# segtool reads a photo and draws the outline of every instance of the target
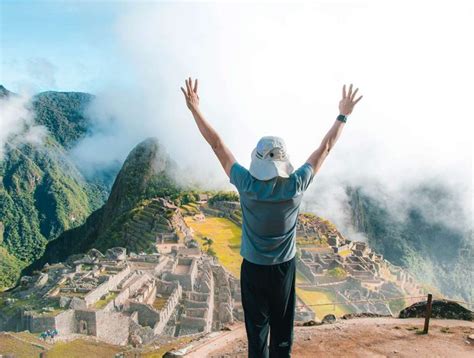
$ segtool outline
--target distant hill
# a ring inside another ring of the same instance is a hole
[[[56,238],[64,231],[81,224],[97,208],[103,203],[109,191],[105,186],[86,179],[67,155],[67,150],[87,134],[88,121],[84,115],[84,111],[93,96],[83,93],[44,92],[34,96],[29,104],[34,115],[35,124],[45,125],[49,131],[41,145],[11,145],[7,142],[4,158],[0,163],[0,290],[7,288],[14,284],[22,267],[41,257],[47,242]],[[6,100],[15,94],[0,86],[0,100]]]
[[[387,209],[388,203],[382,203],[377,201],[365,194],[363,188],[348,188],[353,221],[356,228],[368,236],[370,245],[378,252],[382,254],[391,262],[406,268],[421,282],[439,289],[443,294],[470,302],[474,299],[474,269],[472,263],[472,254],[474,250],[474,243],[471,229],[467,228],[463,231],[454,229],[446,222],[439,220],[435,223],[431,222],[417,209],[415,199],[410,204],[407,219],[402,222],[398,221]],[[426,201],[431,200],[442,202],[449,198],[450,193],[441,187],[432,184],[428,184],[414,189],[409,195],[413,198],[422,198]]]

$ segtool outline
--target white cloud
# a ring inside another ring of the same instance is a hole
[[[28,96],[11,95],[13,96],[0,97],[0,160],[3,160],[5,152],[9,147],[14,147],[23,143],[28,143],[36,145],[41,144],[46,133],[46,129],[44,126],[34,125],[33,115],[30,109],[28,108],[30,99]]]
[[[347,232],[352,229],[346,215],[347,199],[341,189],[342,182],[364,186],[365,190],[397,210],[405,206],[407,189],[429,178],[435,178],[452,191],[464,209],[462,224],[472,216],[472,119],[470,115],[473,53],[469,34],[473,33],[471,2],[423,1],[397,2],[363,1],[340,3],[320,2],[299,4],[133,4],[117,23],[118,35],[137,82],[134,87],[105,90],[101,118],[115,117],[115,122],[106,122],[93,141],[86,141],[93,161],[108,159],[116,153],[122,158],[134,143],[149,135],[157,135],[174,158],[202,182],[229,186],[224,173],[212,152],[200,135],[179,91],[187,76],[199,77],[202,111],[219,132],[242,164],[249,165],[251,150],[261,136],[270,134],[284,136],[296,167],[302,164],[319,143],[335,119],[342,83],[355,83],[364,97],[351,116],[337,145],[323,166],[307,196],[308,201],[322,215],[336,222]]]

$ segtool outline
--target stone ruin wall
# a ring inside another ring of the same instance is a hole
[[[89,310],[76,310],[74,315],[75,323],[74,321],[75,327],[75,332],[88,335],[97,336],[96,317],[97,312]],[[86,332],[81,332],[81,325],[83,321],[86,325]],[[59,329],[58,330],[60,333]]]
[[[234,212],[241,209],[239,202],[227,201],[216,201],[211,205],[213,209],[208,209],[204,208],[203,211],[212,215],[216,215],[216,208],[217,210],[217,216],[223,216],[235,223],[236,225],[240,226],[241,224],[239,221],[238,217],[236,217]]]
[[[138,312],[138,323],[143,326],[147,326],[153,328],[154,328],[156,324],[160,321],[160,312],[156,310],[150,305],[142,303],[134,302],[130,302],[129,310],[132,312]]]
[[[96,317],[96,337],[110,344],[120,345],[124,345],[128,343],[129,336],[130,318],[122,313],[114,312],[110,312],[98,311]]]
[[[123,270],[114,275],[110,276],[108,280],[100,285],[89,293],[85,295],[84,300],[88,307],[92,305],[96,302],[101,299],[101,297],[111,290],[115,289],[118,285],[130,272],[130,267],[126,266]]]
[[[62,334],[67,334],[76,333],[77,331],[77,325],[75,319],[75,310],[70,309],[63,312],[59,314],[54,318],[56,318],[55,323],[55,327],[61,335]]]
[[[26,314],[23,318],[24,328],[34,333],[44,332],[49,329],[57,329],[60,335],[76,333],[80,333],[95,336],[105,342],[112,344],[122,345],[127,343],[129,335],[130,318],[120,313],[113,312],[82,310],[67,310],[54,317],[41,316],[37,316]],[[81,325],[86,326],[86,332],[81,332]]]
[[[174,287],[165,305],[159,312],[160,316],[159,321],[154,328],[154,334],[160,334],[163,330],[172,314],[173,314],[176,307],[181,299],[182,295],[182,286],[177,282],[172,284]],[[157,292],[159,289],[157,284],[157,286]]]
[[[181,324],[180,330],[183,329],[186,331],[192,331],[196,330],[202,332],[211,332],[212,327],[214,308],[214,286],[215,288],[214,278],[210,267],[207,264],[205,279],[209,288],[209,292],[197,292],[195,291],[186,293],[185,310],[180,320]]]
[[[56,317],[52,316],[43,316],[37,315],[31,312],[26,312],[22,315],[21,320],[23,329],[28,330],[35,333],[42,332],[48,329],[56,328]]]
[[[296,264],[297,269],[312,283],[316,285],[317,281],[314,274],[311,269],[311,268],[305,261],[301,259],[297,259]]]
[[[166,272],[164,279],[167,281],[179,281],[181,285],[185,290],[192,291],[193,289],[195,280],[198,272],[197,261],[195,258],[180,257],[174,264],[171,272]],[[178,265],[189,265],[189,269],[187,273],[183,274],[173,273]]]

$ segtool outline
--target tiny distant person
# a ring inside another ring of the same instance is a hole
[[[351,84],[346,93],[346,85],[342,89],[342,98],[339,103],[339,114],[319,146],[309,157],[304,164],[295,171],[290,161],[284,140],[274,136],[265,136],[260,139],[251,154],[251,162],[249,171],[238,163],[219,135],[205,119],[199,108],[198,81],[190,78],[185,81],[187,89],[181,88],[188,106],[202,135],[212,148],[233,185],[235,185],[239,193],[242,212],[242,240],[240,253],[243,258],[241,265],[240,279],[242,299],[248,343],[248,357],[290,357],[293,340],[293,324],[295,313],[295,277],[296,231],[299,209],[303,195],[341,134],[348,117],[362,97],[355,98],[358,91]],[[266,346],[270,332],[270,347]]]

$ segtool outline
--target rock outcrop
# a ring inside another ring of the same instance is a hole
[[[473,321],[474,317],[474,313],[461,305],[455,302],[447,300],[432,300],[432,310],[431,317],[434,318],[453,319],[462,320]],[[426,312],[426,308],[427,302],[423,300],[422,302],[418,302],[402,310],[399,315],[399,318],[416,318],[425,317]]]

